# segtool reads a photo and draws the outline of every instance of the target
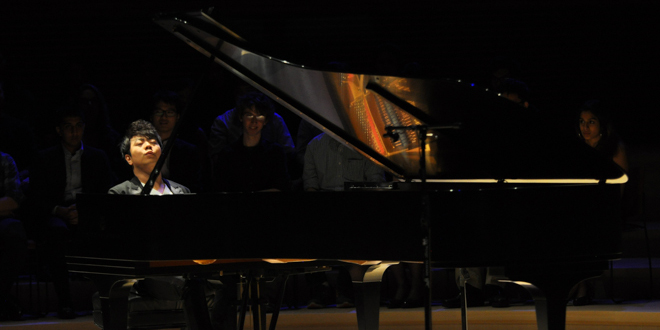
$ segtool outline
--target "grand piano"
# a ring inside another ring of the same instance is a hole
[[[225,272],[296,273],[325,270],[332,265],[361,264],[364,271],[353,278],[358,296],[356,325],[361,329],[378,329],[378,286],[384,269],[397,262],[423,262],[429,267],[505,267],[507,278],[526,287],[535,299],[539,329],[565,329],[565,303],[569,289],[581,280],[596,275],[605,268],[608,260],[620,258],[620,191],[628,176],[618,167],[575,138],[557,133],[540,114],[526,109],[487,90],[459,81],[324,70],[276,58],[222,24],[211,9],[193,12],[157,15],[153,21],[200,53],[200,59],[210,58],[306,121],[378,164],[395,178],[390,185],[375,187],[354,183],[344,192],[227,193],[169,196],[80,195],[78,199],[81,233],[68,258],[70,270],[86,274],[96,281],[103,303],[105,329],[126,329],[126,294],[136,279],[154,276],[184,275],[192,277]]]

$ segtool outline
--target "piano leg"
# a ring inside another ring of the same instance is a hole
[[[261,301],[261,287],[262,277],[254,277],[249,286],[250,293],[251,299],[251,306],[253,317],[253,330],[260,330],[265,329],[266,321],[266,313],[265,308]]]
[[[189,328],[203,330],[213,330],[213,329],[209,315],[209,311],[204,290],[204,284],[207,279],[194,277],[186,280],[186,291],[184,295],[184,312],[186,319]]]
[[[251,285],[253,278],[251,274],[247,276],[245,285],[241,280],[242,289],[241,296],[241,302],[239,315],[239,319],[238,330],[243,330],[245,322],[245,319],[247,308],[249,297],[249,289],[248,289]]]
[[[386,269],[393,264],[389,263],[365,267],[354,267],[350,270],[355,294],[355,300],[358,328],[360,330],[377,330],[379,326],[380,294],[380,287],[383,275]]]
[[[263,281],[263,277],[250,273],[247,278],[247,283],[243,290],[238,329],[242,330],[245,322],[245,317],[248,301],[251,301],[251,308],[253,315],[253,330],[261,330],[266,329],[267,321],[267,313],[261,301],[261,285]],[[274,330],[277,322],[288,275],[282,275],[283,279],[277,288],[277,302],[271,318],[269,329]]]
[[[103,322],[103,328],[106,330],[126,330],[128,326],[128,296],[130,291],[137,279],[118,279],[113,276],[101,276],[91,276],[99,291],[99,296],[101,303],[101,307]]]
[[[281,275],[282,279],[278,282],[277,293],[276,295],[277,299],[275,308],[272,314],[270,323],[269,330],[275,330],[281,307],[284,297],[284,293],[286,286],[287,281],[289,276],[285,274],[286,275]]]
[[[538,330],[565,330],[566,326],[566,306],[569,292],[574,285],[585,279],[599,275],[602,271],[582,269],[574,272],[558,271],[555,269],[546,269],[546,273],[538,273],[534,276],[526,276],[526,278],[532,278],[530,282],[499,280],[502,282],[511,282],[523,286],[534,298],[537,323]]]

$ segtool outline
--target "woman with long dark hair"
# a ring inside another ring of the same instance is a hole
[[[611,111],[604,103],[598,100],[591,100],[586,102],[579,110],[577,125],[576,129],[580,138],[590,146],[594,148],[606,157],[610,158],[625,171],[628,172],[628,165],[625,148],[618,135],[613,128]]]
[[[613,128],[612,115],[611,111],[606,104],[598,100],[589,100],[579,109],[576,130],[579,137],[587,144],[595,149],[605,157],[610,158],[625,171],[628,172],[628,163],[625,148],[620,138]],[[576,292],[573,302],[573,306],[581,306],[591,304],[591,290],[586,280],[579,283],[575,288]]]

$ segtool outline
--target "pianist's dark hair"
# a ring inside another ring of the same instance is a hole
[[[266,116],[266,122],[270,121],[274,113],[274,105],[272,101],[267,96],[262,93],[258,92],[249,92],[238,97],[236,103],[236,114],[234,117],[234,121],[237,126],[241,127],[241,119],[246,109],[248,109],[254,106],[256,111],[260,114]]]
[[[579,109],[577,113],[577,117],[575,123],[575,128],[578,135],[582,140],[584,139],[581,134],[579,122],[581,113],[587,111],[592,113],[598,120],[600,124],[600,132],[602,135],[595,149],[599,151],[608,157],[613,157],[617,152],[620,142],[620,138],[613,128],[612,113],[608,103],[594,99],[585,102]]]
[[[176,92],[170,91],[162,90],[157,92],[153,95],[152,102],[152,106],[150,110],[150,114],[154,109],[159,102],[162,102],[167,104],[174,105],[177,113],[180,113],[182,109],[182,104],[180,96]]]
[[[138,136],[145,137],[149,139],[154,138],[158,141],[159,144],[162,148],[162,142],[156,130],[153,125],[149,122],[145,120],[140,119],[130,123],[122,140],[120,144],[120,149],[123,158],[126,155],[130,155],[130,141],[133,137]]]

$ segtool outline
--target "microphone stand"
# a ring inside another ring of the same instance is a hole
[[[427,297],[424,308],[425,324],[425,330],[432,330],[432,315],[431,311],[432,297],[431,268],[431,263],[432,259],[431,252],[431,238],[430,211],[430,197],[426,185],[426,139],[428,130],[459,129],[461,125],[438,126],[414,125],[412,126],[389,126],[385,127],[386,133],[382,136],[391,138],[393,141],[397,141],[399,137],[398,133],[393,132],[396,130],[412,130],[417,132],[420,143],[420,167],[419,171],[422,184],[422,204],[421,226],[425,236],[422,241],[424,249],[424,280],[427,290]]]
[[[423,230],[426,236],[423,240],[422,244],[424,248],[424,280],[427,290],[427,298],[425,301],[424,311],[425,319],[425,330],[432,330],[432,315],[431,310],[432,298],[431,265],[432,258],[431,257],[431,238],[430,211],[430,198],[426,186],[426,142],[427,126],[418,126],[418,135],[420,142],[420,175],[422,182],[422,213],[420,222]]]

